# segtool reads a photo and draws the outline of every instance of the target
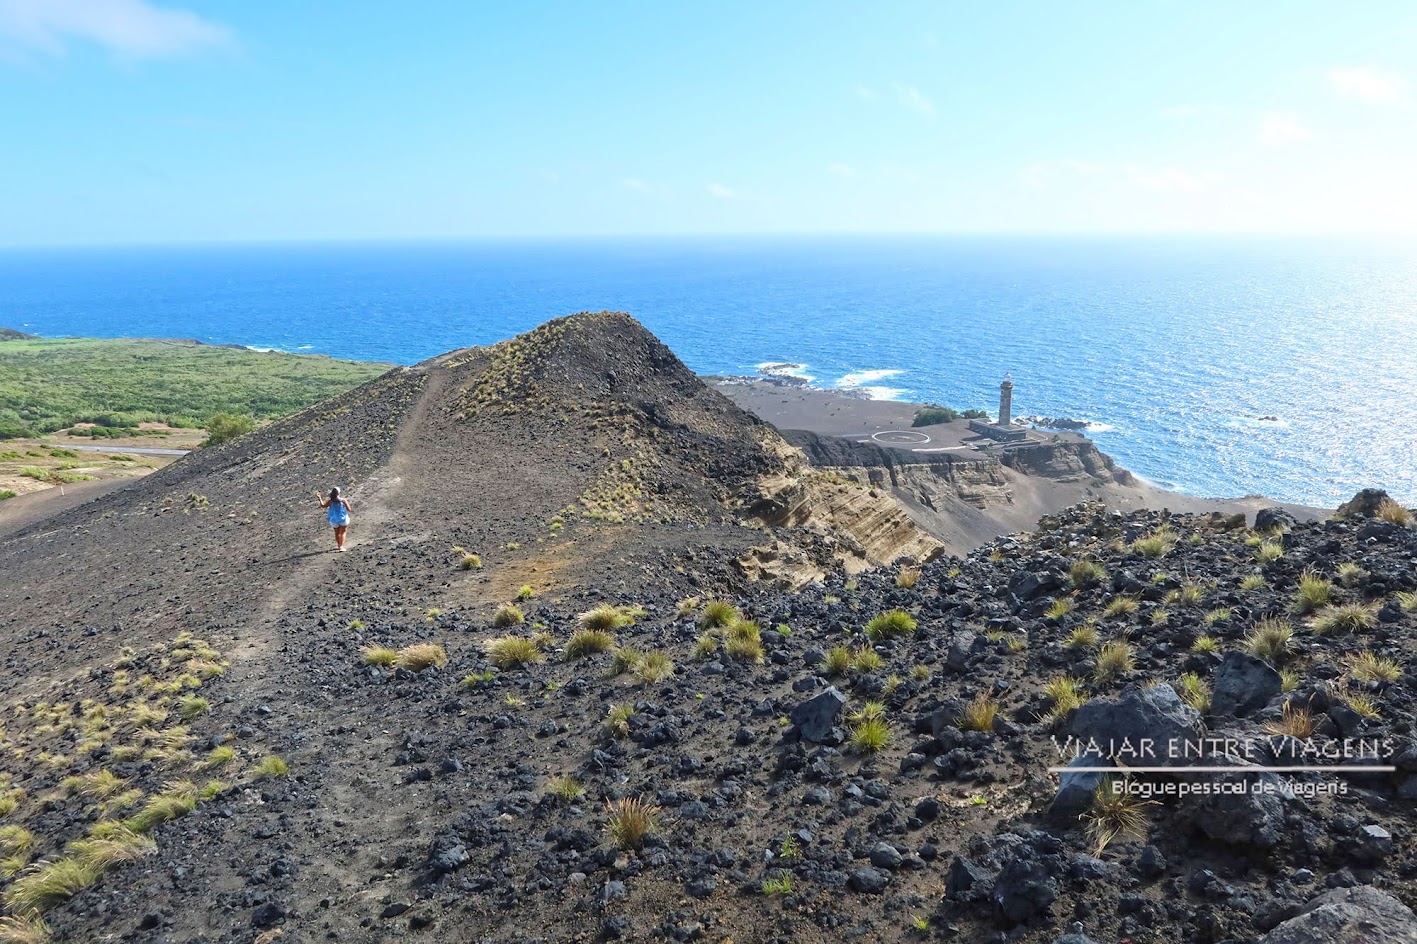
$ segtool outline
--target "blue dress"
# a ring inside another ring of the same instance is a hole
[[[347,505],[341,500],[334,500],[330,505],[328,509],[327,520],[332,527],[343,527],[349,524],[350,517]]]

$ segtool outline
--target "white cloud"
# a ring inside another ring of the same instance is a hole
[[[925,95],[917,86],[898,84],[893,87],[897,98],[901,104],[910,109],[932,118],[936,115],[936,108],[932,100]]]
[[[1334,68],[1329,71],[1330,82],[1341,96],[1369,104],[1399,104],[1406,101],[1407,91],[1405,82],[1399,76],[1366,67]]]
[[[1261,118],[1258,128],[1259,140],[1268,145],[1277,146],[1309,140],[1313,137],[1312,131],[1293,116],[1277,112],[1267,112]]]
[[[856,167],[846,162],[833,162],[828,165],[827,170],[831,175],[843,178],[854,178],[860,175]]]
[[[228,29],[189,11],[157,6],[147,0],[0,0],[0,44],[35,50],[52,55],[64,55],[70,42],[79,41],[94,44],[121,58],[144,59],[178,56],[231,43],[233,38]]]
[[[739,194],[732,189],[720,183],[709,183],[706,188],[711,195],[719,199],[726,200],[733,200],[738,198]]]
[[[1175,167],[1145,167],[1130,165],[1125,168],[1125,173],[1132,183],[1146,189],[1195,193],[1205,190],[1216,179],[1211,175],[1203,175]]]
[[[1186,104],[1166,107],[1160,112],[1164,117],[1176,119],[1194,119],[1209,115],[1219,115],[1224,114],[1228,111],[1224,106],[1212,104]]]

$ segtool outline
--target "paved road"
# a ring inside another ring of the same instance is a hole
[[[191,450],[156,448],[86,445],[64,443],[61,448],[65,448],[79,450],[96,451],[108,453],[125,453],[149,455],[181,456],[186,454]]]

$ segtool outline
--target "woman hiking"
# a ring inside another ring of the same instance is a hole
[[[350,520],[350,503],[342,497],[339,487],[333,487],[330,492],[328,497],[321,500],[321,509],[328,509],[327,520],[333,529],[338,551],[342,552],[346,551],[345,543],[347,531]],[[320,496],[317,490],[316,495]]]

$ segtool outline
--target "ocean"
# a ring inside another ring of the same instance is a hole
[[[495,342],[558,315],[592,308],[630,311],[700,373],[753,374],[765,363],[784,363],[817,386],[994,411],[999,380],[1011,373],[1015,414],[1061,416],[1095,422],[1090,435],[1125,467],[1163,486],[1202,496],[1261,495],[1331,507],[1366,485],[1383,487],[1405,503],[1417,503],[1417,263],[1412,247],[1351,242],[1197,238],[842,237],[289,245],[0,251],[0,324],[42,335],[179,337],[287,351],[411,363],[454,348]]]

